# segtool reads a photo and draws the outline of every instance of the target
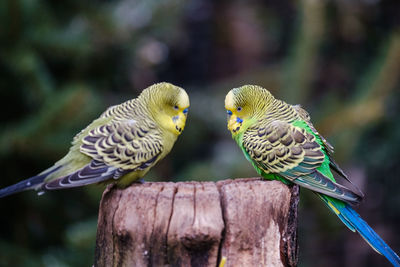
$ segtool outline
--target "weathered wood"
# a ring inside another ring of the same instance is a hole
[[[297,266],[297,220],[298,186],[290,187],[276,181],[264,181],[257,178],[246,179],[226,180],[219,182],[153,183],[135,184],[123,190],[110,187],[104,192],[100,206],[96,244],[95,266],[217,266],[222,256],[227,258],[226,266]]]

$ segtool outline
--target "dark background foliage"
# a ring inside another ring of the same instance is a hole
[[[224,97],[230,88],[246,84],[256,84],[266,87],[278,97],[292,104],[301,103],[311,114],[316,127],[336,148],[335,158],[352,179],[366,194],[365,201],[356,209],[396,252],[400,252],[400,197],[399,190],[400,126],[398,122],[400,111],[400,61],[399,2],[394,0],[326,1],[214,1],[208,0],[84,1],[5,0],[0,2],[0,160],[2,172],[0,186],[6,186],[39,173],[65,154],[74,135],[109,106],[137,96],[142,89],[156,82],[169,81],[185,88],[192,99],[187,126],[170,155],[146,176],[146,180],[164,181],[209,180],[256,176],[255,172],[242,155],[226,129],[226,117],[223,105]],[[96,186],[47,193],[39,198],[34,192],[26,192],[0,200],[0,266],[92,266],[98,206],[103,188]],[[389,266],[385,259],[377,254],[357,235],[345,228],[334,215],[330,214],[313,194],[302,189],[299,222],[300,255],[299,266]]]

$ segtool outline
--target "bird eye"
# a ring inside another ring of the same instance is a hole
[[[179,108],[176,104],[174,107],[175,110],[178,110]]]
[[[237,110],[239,113],[242,109],[242,107],[238,107]]]
[[[230,117],[232,115],[232,111],[228,110],[227,109],[227,113]]]
[[[185,108],[183,111],[184,114],[187,114],[188,112],[188,108]]]

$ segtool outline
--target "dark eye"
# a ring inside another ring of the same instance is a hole
[[[239,113],[242,109],[242,107],[238,107],[237,110]]]
[[[227,113],[230,117],[232,115],[232,111],[228,110],[227,109]]]
[[[176,104],[174,107],[175,110],[178,110],[179,108]]]

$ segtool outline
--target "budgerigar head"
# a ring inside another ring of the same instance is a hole
[[[274,99],[274,98],[269,91],[259,86],[253,85],[244,85],[244,86],[230,90],[225,99],[225,107],[227,111],[228,117],[228,128],[231,132],[233,136],[238,134],[245,130],[249,127],[251,123],[261,118],[265,115],[267,111]]]
[[[148,108],[155,121],[157,121],[162,128],[171,132],[177,135],[181,134],[185,126],[189,105],[189,98],[185,90],[170,83],[163,82],[163,83],[154,84],[143,91],[140,97],[148,101]]]

